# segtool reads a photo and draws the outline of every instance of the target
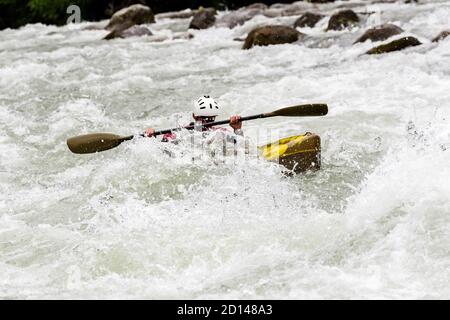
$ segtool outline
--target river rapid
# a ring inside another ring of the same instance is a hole
[[[242,42],[234,41],[260,24],[292,24],[297,17],[256,17],[235,29],[220,28],[192,31],[192,40],[169,40],[175,32],[186,30],[190,19],[159,19],[149,26],[153,33],[170,37],[168,41],[152,42],[149,36],[103,41],[106,31],[84,30],[89,22],[58,27],[38,24],[0,31],[0,299],[88,298],[201,299],[205,298],[286,299],[450,299],[450,38],[434,44],[429,40],[449,27],[450,1],[427,1],[420,4],[380,3],[369,8],[351,0],[357,12],[380,10],[377,20],[364,14],[360,26],[349,30],[324,32],[330,15],[312,28],[298,29],[309,36],[298,43],[241,50]],[[189,157],[169,158],[164,150],[170,147],[156,139],[135,139],[102,154],[73,155],[66,146],[66,138],[90,132],[110,132],[123,135],[136,134],[148,127],[167,128],[189,122],[193,100],[204,94],[212,95],[222,107],[222,119],[234,114],[251,115],[301,103],[328,103],[330,113],[324,117],[298,118],[275,118],[244,122],[243,131],[254,146],[279,138],[313,131],[322,137],[322,171],[285,177],[277,164],[238,158],[222,163],[211,161],[191,161]],[[383,55],[363,55],[375,45],[369,41],[352,45],[354,40],[376,22],[393,22],[424,43],[420,46]],[[326,15],[345,2],[316,7]]]

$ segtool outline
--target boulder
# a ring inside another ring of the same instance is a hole
[[[275,9],[271,8],[270,9],[264,10],[262,13],[263,15],[267,17],[272,18],[283,16],[284,9],[280,9],[276,8]]]
[[[299,27],[301,28],[306,27],[314,27],[320,20],[324,18],[324,15],[311,13],[312,12],[307,12],[304,14],[296,20],[294,24],[294,28]]]
[[[120,33],[120,37],[123,38],[135,37],[140,36],[148,36],[152,35],[152,33],[147,27],[143,26],[136,25],[127,29]]]
[[[305,11],[305,7],[296,3],[292,3],[294,4],[275,4],[271,6],[267,9],[262,12],[263,15],[272,18],[276,17],[289,16],[298,16],[304,13]]]
[[[432,42],[436,42],[440,41],[444,39],[448,36],[450,35],[450,31],[446,31],[448,30],[442,32],[432,40]]]
[[[115,13],[124,8],[126,8],[136,4],[146,5],[146,0],[108,0],[103,2],[107,2],[105,10],[105,14],[110,17]]]
[[[214,24],[216,20],[215,14],[216,16],[216,10],[213,8],[208,8],[204,9],[202,8],[194,15],[192,20],[190,23],[189,28],[192,29],[206,29],[214,25]]]
[[[255,46],[263,46],[281,44],[296,42],[302,34],[293,28],[285,26],[263,26],[265,27],[260,27],[253,30],[249,33],[243,45],[243,49],[249,49]]]
[[[165,41],[170,40],[170,37],[166,35],[158,34],[160,35],[153,35],[148,37],[147,41],[152,42],[156,42],[156,43],[160,42],[164,42]]]
[[[409,47],[414,46],[420,45],[422,44],[419,40],[414,37],[408,36],[410,37],[406,37],[395,40],[386,44],[381,45],[371,49],[371,50],[367,51],[366,54],[380,54],[385,53],[402,50]]]
[[[386,40],[392,36],[400,34],[404,32],[404,30],[397,26],[392,24],[384,24],[367,30],[362,36],[357,39],[354,43],[365,42],[366,40],[370,40],[373,42],[378,41],[382,41]]]
[[[327,31],[330,30],[341,30],[354,25],[358,24],[359,20],[358,16],[357,15],[354,11],[350,10],[344,10],[336,13],[331,16],[327,29]]]
[[[172,38],[174,40],[188,40],[194,38],[194,35],[188,32],[181,32],[174,34]]]
[[[186,9],[181,11],[176,11],[161,13],[160,13],[155,16],[159,19],[169,18],[170,19],[184,19],[191,18],[199,11],[197,10]]]
[[[108,40],[110,40],[116,38],[125,38],[143,36],[151,36],[152,32],[146,27],[144,26],[136,25],[124,30],[120,30],[118,29],[111,32],[103,39]]]
[[[284,9],[282,9],[281,14],[281,16],[298,16],[304,13],[304,8],[299,7],[295,5],[292,5]]]
[[[245,7],[247,9],[255,9],[264,10],[268,8],[268,6],[266,4],[262,3],[254,3]]]
[[[273,4],[268,8],[273,9],[283,9],[287,7],[288,5],[289,4],[279,3],[275,3]]]
[[[110,20],[108,25],[106,27],[107,30],[124,30],[129,28],[134,25],[137,25],[155,22],[154,15],[152,11],[149,7],[138,4],[125,8],[120,10],[113,15]]]
[[[242,25],[247,21],[251,19],[257,15],[261,14],[265,11],[260,9],[255,8],[251,9],[242,8],[240,9],[226,14],[219,19],[217,19],[216,26],[220,27],[224,27],[233,28],[237,26]]]

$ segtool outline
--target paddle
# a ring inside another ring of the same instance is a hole
[[[123,136],[107,133],[93,133],[95,134],[90,134],[73,137],[67,140],[67,145],[72,152],[78,154],[86,154],[99,152],[111,149],[116,147],[125,141],[133,139],[135,135]],[[241,118],[241,121],[246,121],[256,119],[273,117],[278,116],[298,117],[315,116],[322,116],[327,114],[328,108],[326,104],[304,104],[280,109],[269,113],[265,113]],[[154,134],[154,136],[164,134],[183,129],[191,130],[195,128],[194,124],[180,128],[175,128],[157,131]],[[220,121],[202,124],[204,127],[208,127],[230,123],[228,119]],[[137,136],[145,136],[141,134]]]

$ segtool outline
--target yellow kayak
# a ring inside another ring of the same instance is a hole
[[[288,169],[296,173],[304,172],[310,170],[316,170],[320,169],[321,163],[321,143],[320,138],[318,135],[311,133],[305,133],[307,134],[284,138],[280,140],[266,145],[258,147],[260,153],[266,160],[279,163]]]

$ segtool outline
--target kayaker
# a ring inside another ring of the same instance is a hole
[[[194,102],[193,112],[192,114],[194,122],[189,124],[192,125],[198,126],[198,130],[205,131],[216,131],[214,130],[229,131],[222,127],[206,127],[202,125],[206,123],[214,122],[216,117],[219,113],[220,109],[217,103],[214,99],[209,96],[205,95]],[[230,116],[230,127],[234,129],[234,134],[238,135],[243,136],[241,116],[237,115]],[[176,139],[176,134],[172,132],[163,136],[162,141],[165,142]],[[145,130],[144,135],[148,137],[154,136],[155,130],[154,128],[149,128]],[[232,140],[235,142],[235,139]]]

